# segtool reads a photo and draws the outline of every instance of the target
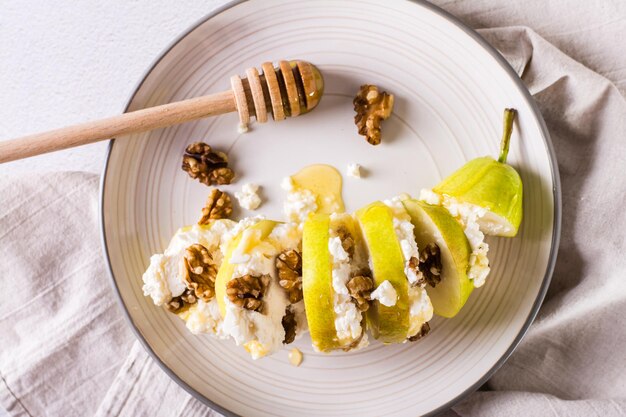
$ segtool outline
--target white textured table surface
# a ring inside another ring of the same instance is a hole
[[[36,0],[0,0],[0,140],[116,114],[122,111],[129,96],[150,64],[174,38],[207,13],[228,2],[224,0],[136,0],[84,1],[62,0],[51,2]],[[504,0],[461,1],[439,0],[434,2],[475,28],[520,25],[529,26],[569,55],[615,82],[622,92],[626,92],[626,56],[619,50],[623,40],[619,30],[626,15],[626,2],[618,0],[582,1],[555,1],[531,0],[517,4]],[[100,173],[105,155],[106,143],[98,143],[0,166],[0,175],[30,171],[82,170]]]
[[[95,0],[78,1],[64,0],[51,2],[34,0],[19,1],[3,0],[0,4],[0,139],[5,139],[93,119],[117,114],[123,111],[127,100],[149,66],[180,33],[213,9],[228,2],[223,0],[176,0],[142,0],[138,1],[116,0],[103,2]],[[0,175],[34,169],[46,171],[69,170],[101,171],[107,145],[103,142],[0,166]]]

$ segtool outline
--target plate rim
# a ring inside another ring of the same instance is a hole
[[[554,206],[553,215],[553,231],[551,239],[551,246],[546,269],[539,292],[521,329],[505,352],[492,367],[473,384],[462,392],[442,405],[426,414],[428,416],[435,415],[449,409],[479,389],[510,357],[526,334],[537,315],[545,297],[555,268],[561,235],[562,211],[561,186],[557,160],[550,134],[536,102],[519,76],[501,54],[476,31],[468,26],[451,13],[425,0],[408,0],[413,3],[439,15],[467,34],[491,55],[514,83],[537,121],[548,153],[552,177]],[[160,359],[136,326],[124,302],[112,269],[106,237],[104,213],[104,201],[106,181],[109,163],[115,139],[110,139],[108,144],[99,186],[99,212],[100,238],[107,272],[119,306],[134,335],[151,357],[164,372],[181,387],[199,401],[213,409],[227,416],[239,416],[206,397],[184,381]],[[124,114],[128,110],[137,93],[153,70],[175,46],[196,29],[207,21],[223,12],[249,0],[231,0],[201,17],[170,42],[146,69],[130,94],[124,108]]]

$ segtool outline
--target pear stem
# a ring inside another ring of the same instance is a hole
[[[515,109],[509,108],[504,109],[504,125],[502,139],[501,138],[500,154],[497,162],[506,163],[507,158],[509,150],[510,141],[513,128],[513,125],[517,112]]]

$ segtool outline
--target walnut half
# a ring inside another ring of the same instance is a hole
[[[179,296],[172,298],[165,306],[167,310],[175,314],[180,313],[187,310],[191,305],[196,303],[197,299],[193,291],[187,289]]]
[[[198,223],[200,225],[206,225],[210,223],[210,220],[214,220],[228,218],[232,213],[232,204],[230,196],[226,193],[214,188],[211,191],[206,201],[205,206],[202,210],[202,216]]]
[[[268,288],[270,283],[270,275],[255,276],[251,275],[246,275],[241,277],[235,278],[228,282],[226,293],[230,301],[237,306],[250,310],[257,311],[261,311],[263,304],[262,299]]]
[[[295,339],[297,326],[297,323],[294,312],[291,309],[289,305],[286,308],[285,314],[282,319],[282,325],[285,332],[285,336],[282,344],[288,344],[292,343]]]
[[[360,135],[365,136],[368,142],[373,145],[378,145],[381,141],[381,123],[391,115],[393,108],[394,100],[394,96],[385,92],[379,92],[378,86],[366,84],[361,86],[360,90],[353,101],[354,109],[357,113],[354,120]]]
[[[183,258],[183,275],[187,288],[193,292],[197,298],[201,299],[208,302],[215,296],[215,281],[217,273],[217,268],[207,248],[200,244],[194,244],[186,248]]]
[[[358,275],[351,278],[346,285],[351,296],[356,304],[358,309],[363,312],[369,309],[370,294],[374,289],[375,285],[373,279],[370,277],[362,275]]]
[[[300,253],[295,250],[286,250],[278,255],[275,262],[279,278],[279,285],[287,292],[290,303],[295,303],[303,299],[302,286],[302,259]]]
[[[190,177],[208,185],[219,184],[217,185],[230,184],[234,177],[234,173],[228,166],[228,158],[225,153],[213,150],[208,144],[201,142],[196,142],[187,146],[184,157],[183,155],[182,169],[187,172]]]
[[[429,243],[420,253],[420,259],[413,257],[409,260],[409,266],[415,273],[418,279],[414,285],[421,285],[426,283],[432,287],[435,287],[441,280],[442,265],[440,249],[435,243]]]

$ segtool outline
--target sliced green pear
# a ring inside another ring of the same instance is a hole
[[[394,306],[388,307],[374,300],[368,311],[368,319],[373,336],[385,343],[400,343],[406,341],[409,328],[409,315],[408,282],[405,272],[405,264],[402,250],[395,232],[393,222],[393,214],[390,208],[381,202],[375,202],[359,210],[355,214],[358,221],[369,252],[372,274],[377,287],[386,280],[390,282],[396,291],[398,298]]]
[[[473,282],[469,279],[467,273],[469,266],[471,251],[470,245],[462,227],[449,213],[445,208],[428,204],[417,200],[407,199],[403,203],[415,228],[416,241],[420,249],[426,248],[429,244],[434,243],[439,247],[442,265],[441,276],[441,281],[434,287],[427,285],[426,289],[434,308],[434,314],[448,318],[455,316],[463,306],[474,288]]]
[[[312,214],[305,222],[303,228],[302,253],[303,271],[302,282],[303,296],[309,329],[313,345],[318,351],[327,352],[337,348],[338,344],[333,303],[332,270],[332,260],[328,249],[330,218],[328,214]]]
[[[517,112],[513,109],[505,109],[504,120],[504,130],[501,145],[501,151],[498,161],[488,156],[474,159],[453,173],[432,189],[434,192],[446,198],[453,198],[458,202],[471,204],[486,209],[487,213],[477,220],[482,232],[488,235],[503,236],[511,237],[516,235],[522,219],[522,203],[523,187],[521,177],[515,169],[506,163],[514,119]]]
[[[227,284],[232,278],[236,265],[229,262],[235,251],[246,254],[268,236],[278,223],[270,220],[262,220],[239,233],[229,244],[222,263],[219,269],[216,277],[215,286],[215,292],[220,312],[223,318],[226,316],[226,306],[225,301]]]
[[[349,350],[364,346],[367,339],[363,340],[365,329],[365,318],[351,298],[346,285],[350,278],[350,274],[360,260],[364,258],[363,251],[356,222],[350,214],[333,214],[317,213],[309,217],[304,224],[302,245],[303,275],[303,296],[312,342],[316,350],[326,352],[337,349]],[[340,235],[339,229],[347,232],[353,239],[352,252],[343,248],[343,241],[339,249],[335,244],[331,245],[331,236]],[[347,258],[334,259],[334,255],[343,251],[347,254]]]

